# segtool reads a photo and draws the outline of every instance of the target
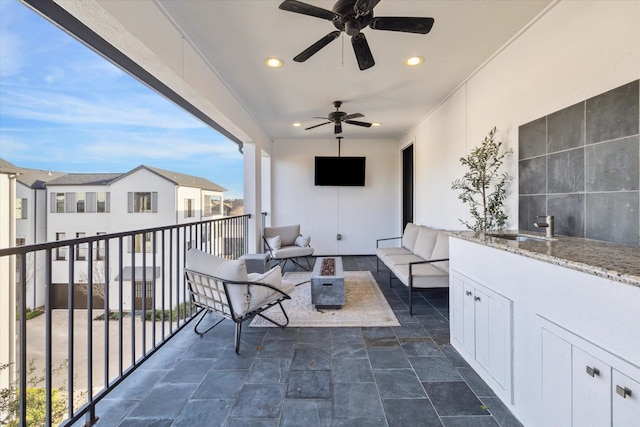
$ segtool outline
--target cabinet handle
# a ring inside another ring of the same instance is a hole
[[[475,296],[474,299],[475,301],[479,301],[482,299],[478,296]]]
[[[586,373],[592,377],[599,376],[600,372],[599,369],[595,368],[596,367],[591,367],[587,365],[586,368]]]
[[[467,296],[471,296],[472,294],[472,292],[471,291],[467,291],[465,292]]]
[[[627,396],[631,396],[632,393],[631,390],[625,387],[619,386],[621,385],[616,385],[616,393],[622,397],[622,398],[626,398]]]

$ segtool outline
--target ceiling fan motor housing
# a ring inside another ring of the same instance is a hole
[[[367,13],[361,15],[356,12],[355,7],[356,0],[338,0],[332,8],[333,12],[339,15],[339,19],[334,19],[333,24],[338,30],[343,31],[350,36],[354,36],[358,34],[362,28],[364,28],[369,25],[373,17],[373,10],[371,10]]]

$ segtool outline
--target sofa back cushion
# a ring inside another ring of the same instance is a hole
[[[245,260],[230,260],[209,254],[197,249],[191,249],[187,252],[186,259],[186,267],[191,270],[230,281],[248,281],[248,277]],[[228,296],[232,307],[237,315],[242,315],[247,312],[249,299],[248,297],[248,286],[244,285],[228,285]]]
[[[414,254],[426,260],[432,259],[432,255],[439,231],[439,230],[430,228],[422,225],[419,229],[416,240],[414,250],[413,249]]]
[[[403,247],[413,252],[417,237],[418,236],[419,226],[411,222],[406,224],[404,232],[402,238],[402,247]]]
[[[443,231],[439,231],[437,237],[435,245],[430,259],[449,259],[449,237],[447,233]],[[449,272],[449,260],[444,262],[439,262],[432,264],[436,267],[444,271]]]
[[[269,238],[277,236],[280,236],[281,242],[281,247],[289,246],[293,246],[297,237],[300,235],[300,224],[293,225],[273,227],[265,227],[264,232],[265,238]]]

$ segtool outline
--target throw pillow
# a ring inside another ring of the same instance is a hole
[[[304,236],[300,235],[295,239],[295,243],[293,243],[297,246],[304,247],[308,247],[310,244],[310,237],[308,236]]]
[[[276,250],[281,248],[281,240],[280,236],[273,236],[275,237],[266,238],[268,245],[272,248],[270,249]]]

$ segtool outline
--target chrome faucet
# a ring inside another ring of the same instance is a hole
[[[538,218],[545,218],[545,222],[536,222],[533,224],[535,227],[546,228],[546,237],[551,239],[554,235],[554,216],[550,215],[539,215]]]

